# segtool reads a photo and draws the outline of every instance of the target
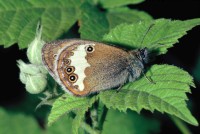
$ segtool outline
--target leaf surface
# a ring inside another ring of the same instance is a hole
[[[111,30],[108,34],[104,36],[103,40],[110,43],[117,44],[131,48],[140,48],[147,47],[152,53],[159,54],[163,54],[167,52],[167,49],[173,46],[173,44],[177,43],[179,38],[180,38],[185,35],[187,31],[198,25],[200,25],[200,19],[194,19],[183,21],[177,20],[173,21],[168,19],[157,19],[159,20],[147,21],[142,21],[137,23],[131,24],[122,24]]]
[[[100,99],[108,108],[112,108],[117,109],[121,111],[125,111],[129,109],[139,112],[143,109],[149,110],[153,112],[155,110],[159,111],[163,113],[165,112],[169,114],[174,115],[189,123],[193,125],[198,125],[198,123],[192,115],[187,107],[185,100],[189,100],[188,99],[185,93],[190,91],[190,86],[194,86],[193,80],[191,76],[186,72],[174,66],[166,65],[154,65],[147,71],[146,75],[152,79],[156,84],[150,82],[144,77],[134,82],[129,83],[124,86],[118,93],[116,90],[111,90],[99,93]]]
[[[40,20],[43,27],[43,39],[46,41],[50,41],[59,37],[63,33],[69,30],[69,29],[77,20],[79,14],[77,9],[81,5],[81,1],[79,0],[56,0],[58,1],[50,0],[18,0],[20,1],[12,0],[8,0],[5,2],[4,0],[0,0],[0,26],[1,24],[0,31],[0,44],[5,46],[3,47],[8,47],[14,44],[14,43],[18,43],[19,47],[22,48],[26,48],[30,42],[34,39],[35,34],[37,25]]]
[[[5,109],[0,108],[0,134],[27,134],[25,133],[29,132],[29,134],[33,134],[38,133],[36,134],[41,134],[41,130],[37,122],[33,117],[19,113],[12,112],[4,110]]]
[[[105,8],[110,8],[122,6],[130,4],[137,4],[142,2],[145,0],[100,0],[101,5]]]
[[[111,29],[120,24],[124,23],[128,24],[135,23],[142,21],[152,20],[152,17],[147,13],[142,11],[126,8],[128,7],[118,7],[120,8],[116,8],[110,9],[108,10],[106,16],[109,24],[109,28]]]
[[[134,23],[144,20],[152,20],[152,17],[148,14],[144,12],[136,10],[133,10],[125,7],[110,9],[106,12],[101,11],[97,8],[87,3],[86,3],[81,6],[81,11],[82,13],[79,22],[80,29],[79,30],[80,35],[82,39],[87,39],[101,42],[103,38],[104,35],[109,33],[110,30],[118,25],[123,23],[127,24]]]
[[[92,105],[95,100],[95,97],[91,98],[85,97],[76,97],[68,94],[64,94],[55,101],[52,108],[49,116],[48,117],[48,125],[50,125],[57,120],[62,116],[70,112],[81,113],[85,113],[90,106]],[[83,118],[77,120],[78,124],[76,125],[79,125],[82,119]],[[72,126],[76,128],[78,127]],[[84,114],[80,114],[82,115]]]
[[[140,134],[158,133],[159,133],[160,127],[159,123],[157,120],[141,115],[137,114],[136,112],[128,111],[126,112],[128,113],[122,113],[116,110],[110,109],[107,114],[105,123],[104,124],[102,134]],[[113,129],[110,129],[111,128]]]
[[[89,4],[83,4],[81,7],[82,14],[81,15],[79,22],[80,27],[79,32],[81,36],[82,39],[87,39],[97,41],[101,41],[105,33],[108,33],[109,29],[109,25],[104,12],[100,12],[97,8]]]

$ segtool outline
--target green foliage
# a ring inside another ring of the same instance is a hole
[[[140,79],[135,82],[130,83],[126,85],[118,92],[114,90],[106,91],[99,94],[101,100],[108,108],[112,108],[117,109],[121,111],[125,111],[129,109],[139,112],[144,108],[144,109],[152,111],[157,110],[161,112],[165,112],[169,114],[174,115],[189,123],[193,125],[198,125],[196,120],[191,114],[186,105],[185,100],[188,99],[185,92],[190,92],[190,86],[194,86],[192,77],[186,72],[176,67],[168,65],[154,65],[148,70],[146,75],[152,79],[156,83],[154,84],[150,82],[144,77]],[[181,75],[181,80],[180,78]]]
[[[67,133],[72,132],[73,120],[72,118],[68,116],[64,116],[64,117],[57,121],[56,123],[52,124],[52,126],[48,127],[47,132],[46,130],[45,134],[63,134]],[[81,130],[80,129],[79,134],[83,134],[83,130]]]
[[[152,17],[146,13],[141,11],[136,10],[132,10],[126,7],[123,7],[111,9],[106,12],[103,12],[98,9],[98,8],[86,3],[87,4],[83,4],[81,8],[81,12],[82,12],[79,23],[80,27],[79,31],[82,39],[86,39],[98,41],[102,41],[103,35],[107,33],[113,28],[118,25],[124,23],[130,24],[141,21],[142,20],[152,20]]]
[[[122,6],[130,4],[137,4],[142,2],[145,0],[98,0],[101,2],[99,3],[103,5],[102,6],[106,8],[110,8]]]
[[[106,19],[105,13],[101,12],[95,7],[91,5],[86,3],[81,6],[81,10],[82,12],[81,17],[79,23],[80,27],[79,31],[82,39],[88,39],[98,41],[100,41],[105,33],[108,33],[109,29],[109,25],[107,20]],[[102,23],[99,23],[100,22]]]
[[[19,47],[22,48],[26,48],[29,43],[33,40],[35,34],[35,30],[37,26],[38,21],[40,21],[43,26],[43,34],[42,34],[45,41],[49,41],[58,38],[62,34],[67,31],[68,31],[71,26],[76,22],[79,14],[77,10],[82,1],[78,0],[56,0],[58,1],[50,0],[28,0],[30,1],[24,0],[18,0],[20,1],[12,0],[8,0],[5,2],[4,0],[0,0],[0,7],[1,11],[0,16],[0,36],[1,36],[0,40],[0,44],[4,44],[4,47],[8,47],[15,43],[18,43]]]
[[[109,25],[109,26],[111,29],[115,27],[120,24],[125,23],[130,24],[146,20],[152,20],[152,17],[145,12],[136,10],[130,9],[126,7],[121,7],[117,8],[111,9],[107,11],[106,18],[108,19]]]
[[[71,95],[67,94],[64,94],[64,95],[58,98],[53,105],[51,112],[48,118],[48,124],[50,125],[54,122],[59,118],[65,114],[70,112],[74,112],[79,114],[83,116],[88,109],[94,103],[95,99],[95,97],[90,98],[84,97],[75,97]],[[76,120],[78,120],[77,122],[79,122],[78,124],[80,124],[80,122],[79,120],[82,120],[78,116]]]
[[[6,111],[1,108],[0,109],[0,134],[6,134],[4,133],[11,134],[24,134],[28,132],[31,134],[41,134],[40,128],[39,127],[34,118],[23,114],[18,113],[13,113]]]
[[[82,39],[86,39],[109,43],[131,49],[147,47],[154,56],[166,53],[168,49],[178,42],[178,39],[185,35],[187,31],[200,24],[200,19],[194,19],[183,21],[178,20],[160,19],[154,20],[148,13],[129,8],[125,5],[133,4],[137,4],[145,0],[50,0],[8,0],[6,1],[0,0],[0,37],[0,44],[8,47],[18,42],[19,48],[26,48],[30,46],[27,54],[31,64],[26,64],[21,61],[19,62],[21,71],[20,76],[21,81],[25,84],[29,82],[29,87],[33,87],[35,91],[42,87],[42,92],[45,87],[52,88],[53,95],[45,91],[46,98],[42,98],[46,101],[39,104],[50,104],[55,100],[48,118],[48,126],[47,130],[43,130],[37,125],[37,121],[31,116],[21,114],[11,113],[0,109],[0,133],[40,133],[64,133],[69,132],[74,134],[81,133],[90,133],[97,134],[101,132],[104,134],[111,133],[148,133],[152,132],[157,133],[159,129],[159,125],[157,121],[148,119],[132,112],[134,111],[139,112],[143,109],[153,112],[156,110],[160,112],[175,116],[192,125],[199,125],[188,109],[185,101],[188,100],[186,93],[190,93],[190,86],[194,87],[193,79],[188,73],[177,67],[168,65],[154,65],[146,70],[146,75],[155,82],[155,85],[142,76],[139,80],[124,85],[118,93],[116,90],[108,90],[92,96],[84,97],[76,97],[66,94],[56,99],[60,94],[56,91],[56,86],[49,83],[50,79],[46,80],[46,74],[41,65],[41,55],[40,53],[43,41],[49,41],[70,35],[71,38],[79,32]],[[28,81],[27,76],[31,76],[44,71],[41,79],[45,79],[43,84],[39,81],[37,76]],[[41,24],[43,29],[42,33],[35,33],[38,22]],[[76,23],[79,27],[78,31],[69,30]],[[92,110],[99,114],[94,117],[90,116]],[[32,103],[27,102],[25,104],[33,107]],[[181,120],[175,121],[182,125]],[[127,112],[127,114],[121,113],[119,111]],[[88,118],[92,123],[88,124]],[[36,35],[36,40],[32,41]],[[37,82],[33,85],[33,80]],[[96,123],[97,127],[92,125]],[[26,123],[26,127],[20,127],[25,125]]]
[[[73,119],[67,116],[62,118],[51,126],[46,130],[42,130],[38,124],[38,122],[32,116],[23,114],[24,113],[19,113],[7,111],[0,108],[0,120],[1,118],[0,125],[0,134],[26,134],[27,132],[30,134],[56,134],[54,133],[64,134],[64,133],[72,131],[72,125]],[[80,134],[84,132],[83,131],[79,131]]]
[[[149,134],[150,132],[153,133],[158,133],[159,131],[159,122],[154,119],[148,118],[144,116],[138,114],[134,112],[129,111],[126,113],[122,113],[118,111],[112,109],[108,112],[106,120],[103,127],[104,129],[102,133],[103,134],[140,134]],[[113,129],[110,129],[111,128]]]
[[[156,55],[166,53],[168,48],[172,47],[173,45],[174,44],[178,42],[178,39],[185,35],[187,31],[198,25],[200,25],[200,19],[195,19],[183,21],[176,20],[172,21],[168,19],[157,19],[159,20],[147,21],[142,21],[137,23],[131,24],[123,24],[118,26],[110,31],[109,34],[105,35],[103,41],[108,42],[115,44],[121,44],[121,45],[133,48],[141,48],[146,47],[150,50],[156,53]]]

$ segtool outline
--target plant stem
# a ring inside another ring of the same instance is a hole
[[[100,131],[93,129],[91,126],[84,122],[82,122],[81,126],[84,130],[90,134],[100,134]]]
[[[99,130],[102,130],[103,129],[103,125],[105,121],[108,110],[104,105],[103,110],[100,120],[99,118],[98,126]]]
[[[188,128],[183,121],[182,121],[178,118],[174,116],[170,116],[173,121],[182,133],[183,134],[192,134]]]

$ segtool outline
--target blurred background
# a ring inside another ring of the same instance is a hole
[[[153,63],[158,64],[169,64],[177,66],[189,72],[194,78],[195,83],[197,88],[192,88],[192,94],[187,94],[190,101],[188,105],[191,109],[192,113],[200,123],[200,103],[199,105],[200,99],[200,26],[199,26],[189,31],[187,35],[180,39],[178,44],[175,45],[175,47],[169,49],[168,53],[164,55],[158,56]],[[1,63],[0,68],[1,85],[0,102],[0,106],[9,109],[16,107],[21,104],[24,100],[27,94],[25,90],[24,86],[19,80],[19,70],[16,63],[16,60],[21,59],[24,61],[28,61],[26,55],[26,50],[19,50],[17,45],[15,45],[5,49],[0,45],[0,59]],[[147,1],[138,5],[130,6],[128,7],[146,11],[156,19],[159,18],[167,18],[183,20],[191,19],[196,18],[200,18],[200,0],[147,0]],[[178,129],[169,118],[160,117],[162,121],[161,124],[161,134],[166,134],[171,132],[174,133],[181,133]],[[188,125],[191,131],[195,134],[200,132],[200,127],[196,127]],[[73,27],[76,29],[79,27],[75,26]],[[34,106],[32,110],[34,112]]]

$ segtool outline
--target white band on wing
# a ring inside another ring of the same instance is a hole
[[[78,79],[77,80],[74,84],[74,85],[78,85],[79,86],[79,90],[82,91],[84,90],[84,84],[83,82],[86,76],[85,73],[85,69],[88,67],[90,67],[90,65],[87,61],[86,58],[87,52],[85,50],[85,46],[86,48],[87,44],[86,44],[84,45],[79,45],[76,50],[73,51],[74,55],[69,58],[71,61],[71,65],[69,66],[74,66],[75,68],[75,69],[74,73],[78,75]],[[90,45],[92,44],[90,44],[87,45]],[[92,43],[93,47],[94,45],[94,44],[93,45]]]

